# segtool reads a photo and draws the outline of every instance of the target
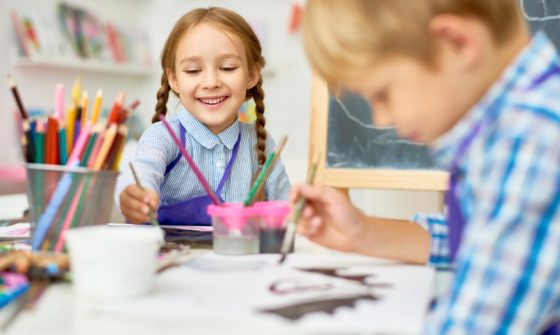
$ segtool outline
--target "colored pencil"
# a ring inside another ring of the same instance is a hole
[[[19,111],[23,120],[28,120],[29,118],[28,114],[24,106],[20,96],[19,93],[18,89],[15,82],[9,74],[7,76],[8,87],[9,86],[12,92],[12,94],[16,102]]]
[[[88,95],[87,91],[83,91],[81,102],[81,117],[80,128],[83,129],[87,121],[88,115],[88,106],[89,102]]]
[[[43,122],[39,121],[37,121],[37,126],[35,134],[34,143],[36,157],[35,158],[35,162],[40,164],[44,163],[45,155],[45,133],[44,126]]]
[[[68,156],[66,146],[67,148],[66,133],[66,128],[64,124],[64,120],[61,120],[59,131],[59,161],[61,165],[65,165],[67,161]]]
[[[181,144],[181,142],[177,136],[176,136],[167,120],[166,120],[164,116],[160,116],[160,119],[172,138],[176,144],[179,150],[195,173],[199,181],[205,189],[208,194],[215,205],[221,205],[221,200],[215,195],[207,181],[186,150]]]
[[[121,93],[118,93],[113,104],[111,111],[107,120],[107,125],[115,124],[119,123],[120,114],[123,107],[124,101],[125,96],[123,92],[119,92]]]
[[[67,148],[67,154],[71,154],[73,150],[74,136],[74,131],[76,116],[76,110],[74,105],[73,105],[67,109],[66,126]]]
[[[129,162],[129,166],[131,170],[135,180],[136,184],[140,189],[144,191],[145,190],[142,186],[140,180],[134,167],[132,162]],[[150,208],[149,209],[149,213],[148,213],[150,220],[151,224],[155,226],[159,226],[159,224],[155,215],[154,214],[153,210]]]
[[[287,255],[293,244],[297,226],[297,222],[301,215],[303,208],[305,204],[305,197],[300,196],[296,202],[293,215],[291,220],[288,224],[284,237],[281,249],[282,256],[279,260],[279,264],[283,263],[286,259]],[[307,184],[313,185],[315,178],[320,158],[320,154],[316,154],[313,161],[310,171],[307,178]]]
[[[58,144],[58,140],[59,136],[58,131],[58,122],[56,117],[52,116],[48,118],[47,124],[46,139],[46,144],[45,151],[46,149],[45,162],[47,164],[59,164]]]
[[[94,171],[99,171],[102,167],[106,160],[111,147],[116,137],[118,128],[118,124],[112,124],[107,131],[101,147],[98,154],[92,167]]]
[[[92,116],[91,121],[94,125],[95,124],[97,123],[101,107],[103,92],[101,89],[98,89],[94,102],[92,110]]]
[[[60,83],[55,86],[55,117],[59,120],[63,120],[64,118],[64,85]]]
[[[24,147],[23,148],[26,159],[29,162],[33,162],[35,158],[35,153],[33,136],[29,124],[29,117],[19,94],[19,91],[15,82],[12,77],[8,73],[7,78],[8,85],[11,91],[17,106],[22,119],[22,127],[24,134],[26,138]]]
[[[255,196],[264,186],[266,180],[270,174],[274,165],[277,161],[287,141],[287,136],[284,136],[279,143],[278,149],[274,152],[269,155],[262,168],[250,189],[248,196],[244,203],[245,207],[249,206],[254,202]]]

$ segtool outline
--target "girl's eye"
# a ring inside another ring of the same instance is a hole
[[[236,70],[238,68],[236,67],[222,67],[221,70],[228,72],[232,72]]]
[[[186,73],[189,74],[196,74],[200,72],[202,70],[196,69],[188,69],[183,71]]]

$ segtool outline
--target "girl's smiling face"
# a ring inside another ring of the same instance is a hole
[[[238,37],[210,24],[202,23],[191,28],[179,41],[175,57],[175,71],[167,71],[170,86],[176,92],[187,111],[203,123],[215,134],[220,133],[232,124],[242,103],[246,100],[247,91],[257,84],[259,77],[258,69],[250,72],[243,44]]]

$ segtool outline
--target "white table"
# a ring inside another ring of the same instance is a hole
[[[343,264],[347,260],[354,264],[392,271],[386,272],[399,277],[396,286],[408,286],[399,292],[410,297],[402,304],[402,297],[397,297],[393,304],[389,298],[383,308],[359,322],[352,318],[352,314],[364,307],[359,302],[354,309],[344,307],[337,311],[336,317],[344,321],[334,323],[332,328],[316,331],[312,322],[302,323],[287,323],[271,317],[254,317],[248,318],[225,299],[222,305],[213,305],[221,312],[212,313],[203,303],[199,309],[194,297],[210,284],[195,280],[195,271],[186,267],[179,267],[163,273],[157,278],[155,290],[149,295],[125,301],[109,302],[93,301],[76,297],[73,292],[71,285],[60,284],[51,286],[33,310],[21,314],[9,328],[7,334],[17,335],[28,334],[103,334],[280,334],[349,333],[364,333],[359,328],[368,329],[367,333],[416,334],[420,332],[423,316],[418,317],[418,311],[424,311],[432,295],[433,276],[426,276],[427,267],[410,266],[382,260],[344,255],[333,255],[335,263],[339,261]],[[323,250],[299,238],[296,245],[297,257],[324,257]],[[231,292],[232,299],[243,300],[243,292],[258,291],[259,282],[239,287],[239,292]],[[209,251],[197,250],[192,253],[197,257],[203,257]],[[226,274],[215,273],[231,282],[231,277]],[[317,319],[332,317],[324,314]],[[172,311],[165,311],[166,307]],[[379,280],[384,278],[381,274]]]

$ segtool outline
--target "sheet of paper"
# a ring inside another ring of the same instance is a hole
[[[213,324],[249,325],[253,323],[276,329],[321,333],[383,333],[420,334],[430,297],[433,274],[432,269],[422,266],[404,265],[382,260],[358,256],[295,254],[289,256],[285,265],[277,265],[279,255],[231,256],[219,256],[211,253],[191,260],[180,267],[164,272],[158,277],[156,290],[151,294],[131,301],[87,305],[89,310],[97,315],[118,316],[124,318],[147,320],[211,328]]]
[[[0,241],[13,240],[25,239],[29,239],[31,235],[30,228],[30,223],[18,223],[12,225],[0,227]]]
[[[29,208],[28,202],[26,194],[13,194],[9,195],[0,195],[0,221],[6,221],[19,219],[24,216],[24,211]]]

